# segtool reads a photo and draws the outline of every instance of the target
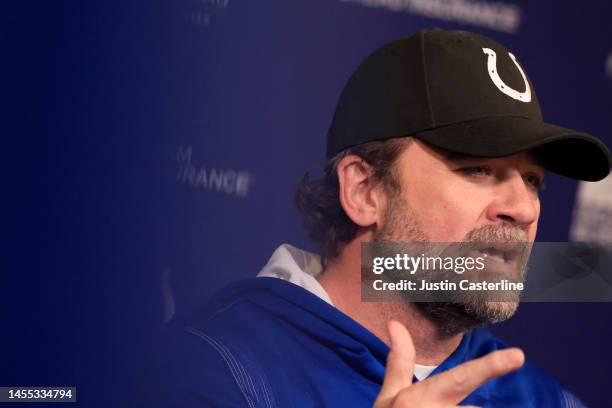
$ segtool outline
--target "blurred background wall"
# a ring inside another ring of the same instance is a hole
[[[278,245],[285,242],[313,250],[291,201],[296,184],[306,171],[318,171],[324,156],[325,136],[341,89],[353,69],[371,51],[386,42],[428,27],[477,31],[501,42],[515,53],[535,85],[546,121],[590,132],[612,144],[612,6],[609,1],[563,2],[548,0],[298,0],[34,1],[5,3],[2,14],[3,132],[4,202],[8,203],[2,271],[1,303],[3,359],[0,385],[77,385],[79,406],[97,407],[120,406],[133,390],[127,385],[141,362],[140,353],[170,315],[209,295],[229,281],[254,276]],[[493,328],[500,337],[525,349],[527,356],[596,407],[610,406],[608,366],[612,363],[612,303],[523,304],[514,319]],[[550,174],[543,195],[538,241],[612,241],[612,187],[610,179],[590,186]]]

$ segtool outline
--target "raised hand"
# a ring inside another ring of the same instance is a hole
[[[446,407],[455,406],[463,400],[474,390],[487,381],[519,369],[524,364],[524,354],[520,349],[516,348],[495,351],[477,359],[472,360],[439,374],[413,384],[412,381],[416,356],[412,339],[408,331],[400,322],[390,321],[388,325],[391,341],[391,348],[387,361],[385,376],[381,390],[374,404],[374,408],[389,408]]]

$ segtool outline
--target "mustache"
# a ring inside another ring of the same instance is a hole
[[[463,242],[480,242],[503,243],[528,243],[527,234],[523,229],[506,225],[487,225],[471,230],[465,237]]]

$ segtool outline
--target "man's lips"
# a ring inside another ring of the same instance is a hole
[[[517,243],[496,243],[492,244],[487,244],[481,245],[474,249],[478,252],[490,259],[497,262],[501,262],[509,264],[515,264],[517,261],[523,249],[519,247]]]
[[[525,243],[518,243],[484,243],[476,245],[471,251],[473,256],[485,258],[485,270],[494,273],[500,277],[518,277],[521,273],[522,265],[518,265],[523,263],[522,258],[526,250]]]

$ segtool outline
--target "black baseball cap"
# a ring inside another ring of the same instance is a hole
[[[428,29],[384,45],[366,58],[351,76],[341,94],[327,137],[327,157],[330,158],[346,148],[372,141],[397,137],[414,136],[429,144],[454,152],[483,157],[502,157],[530,149],[548,170],[572,178],[589,181],[599,181],[609,174],[612,160],[608,149],[602,141],[588,134],[550,124],[544,122],[533,85],[516,57],[500,44],[484,36],[471,32]]]

